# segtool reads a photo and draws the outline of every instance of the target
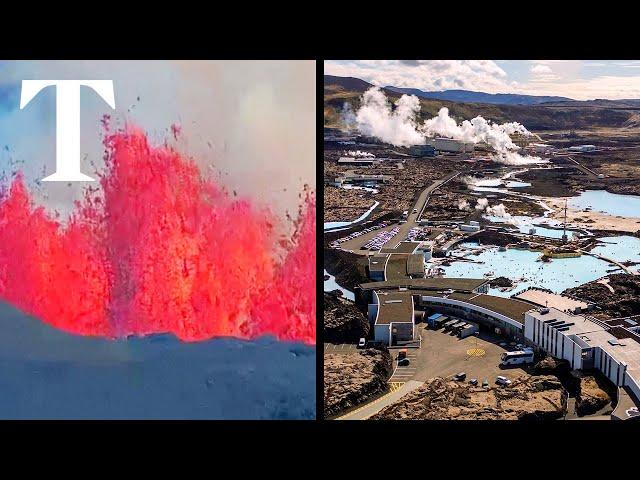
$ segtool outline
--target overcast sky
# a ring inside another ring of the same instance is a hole
[[[438,91],[450,89],[459,89],[497,93],[515,93],[537,95],[556,95],[581,100],[600,98],[612,99],[631,98],[640,98],[640,60],[589,61],[585,60],[500,60],[496,61],[486,60],[416,60],[390,61],[343,60],[339,61],[325,61],[324,74],[357,77],[379,86],[411,87],[427,91]]]

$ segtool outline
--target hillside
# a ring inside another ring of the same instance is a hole
[[[480,115],[491,121],[500,123],[517,121],[531,130],[539,132],[561,130],[573,130],[599,128],[633,128],[637,123],[640,106],[634,107],[632,101],[599,101],[584,102],[574,101],[535,105],[508,105],[481,103],[465,103],[425,98],[420,98],[421,111],[420,115],[423,119],[435,116],[441,107],[448,107],[451,115],[459,121]],[[338,127],[342,126],[340,113],[345,103],[350,104],[354,109],[358,108],[362,93],[372,85],[359,79],[325,76],[324,95],[324,127]],[[393,100],[397,100],[402,94],[385,89],[385,93]]]
[[[511,105],[535,105],[550,102],[554,102],[573,101],[567,97],[550,96],[541,96],[510,94],[493,94],[464,90],[448,90],[436,92],[427,92],[412,88],[399,88],[388,85],[385,89],[399,93],[403,93],[417,96],[423,98],[468,103],[481,103]]]

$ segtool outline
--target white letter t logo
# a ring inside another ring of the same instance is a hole
[[[53,85],[57,86],[56,97],[56,169],[55,173],[46,177],[41,181],[94,181],[94,179],[80,172],[80,85],[92,88],[111,108],[115,109],[114,93],[112,80],[23,80],[21,94],[20,109],[24,108],[43,88]]]

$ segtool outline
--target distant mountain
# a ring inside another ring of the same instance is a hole
[[[545,104],[545,106],[556,107],[585,107],[622,109],[626,108],[631,109],[636,109],[640,107],[640,99],[621,99],[617,100],[601,99],[594,99],[596,100],[576,101],[578,100],[554,102]]]
[[[401,88],[388,86],[384,89],[398,93],[413,95],[423,98],[468,103],[500,104],[505,105],[537,105],[550,102],[559,102],[574,101],[570,98],[555,96],[540,96],[513,94],[493,94],[464,90],[448,90],[437,92],[427,92],[413,88]]]
[[[479,115],[492,122],[501,123],[516,121],[526,126],[529,130],[537,132],[545,131],[587,129],[596,127],[617,128],[640,128],[640,100],[599,100],[581,101],[566,99],[559,97],[540,97],[521,95],[493,95],[476,92],[465,92],[476,97],[466,101],[429,98],[429,94],[448,93],[446,92],[425,92],[409,89],[395,89],[392,87],[384,89],[387,96],[394,103],[404,93],[420,94],[420,111],[419,116],[421,120],[435,116],[442,107],[449,107],[450,115],[458,120],[471,119]],[[373,85],[361,79],[324,75],[324,126],[330,128],[343,128],[342,112],[346,102],[355,110],[359,107],[362,97],[362,93]],[[546,100],[546,103],[518,104],[488,103],[479,96],[496,97],[512,97],[511,101],[518,101],[513,97],[528,98],[530,102]],[[560,100],[549,100],[555,98]]]
[[[324,83],[325,87],[329,86],[329,85],[341,87],[345,90],[359,92],[363,92],[367,90],[373,86],[373,85],[365,81],[358,78],[352,77],[341,77],[329,75],[324,75]]]

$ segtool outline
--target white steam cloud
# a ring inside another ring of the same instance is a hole
[[[442,107],[434,118],[425,120],[422,125],[417,125],[417,115],[421,109],[418,97],[411,95],[402,95],[393,109],[382,90],[373,86],[363,94],[361,105],[355,116],[355,123],[358,130],[364,134],[374,136],[387,143],[397,146],[408,146],[426,143],[426,137],[441,136],[464,142],[478,143],[483,142],[491,146],[496,152],[493,159],[498,162],[508,164],[524,164],[543,163],[540,157],[523,156],[518,153],[519,147],[511,140],[510,135],[517,133],[528,136],[532,135],[524,126],[516,122],[499,124],[488,121],[480,116],[458,123],[450,117],[448,108]]]
[[[469,203],[466,199],[460,199],[458,203],[458,209],[463,211],[467,211],[471,210]]]
[[[477,202],[475,208],[476,210],[480,211],[484,211],[488,206],[488,199],[484,198],[480,198]]]
[[[513,218],[507,211],[505,206],[501,203],[492,207],[487,205],[486,211],[485,209],[486,214],[492,216],[502,218],[509,220]]]
[[[376,156],[370,152],[366,152],[358,150],[354,151],[350,150],[351,151],[347,151],[343,152],[343,155],[353,157],[360,157],[373,158]]]
[[[358,130],[363,134],[377,137],[384,142],[397,146],[411,146],[425,143],[425,138],[417,129],[415,119],[420,109],[419,99],[415,96],[404,95],[396,102],[394,110],[382,90],[376,87],[372,87],[363,94],[361,105],[356,114],[356,122]]]

